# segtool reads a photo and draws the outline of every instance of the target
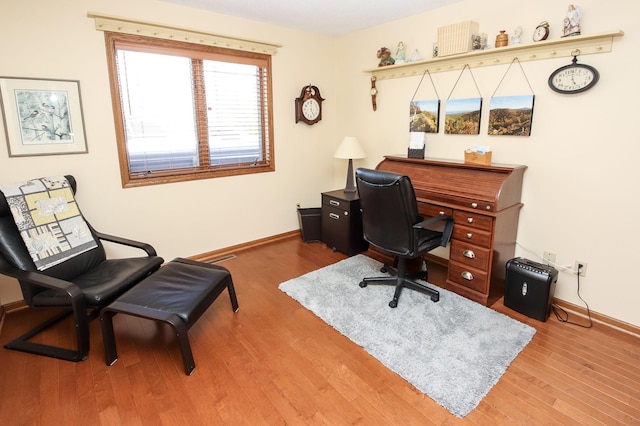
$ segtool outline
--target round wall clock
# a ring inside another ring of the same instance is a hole
[[[571,64],[559,68],[552,72],[548,80],[548,83],[551,89],[562,94],[573,94],[583,92],[592,88],[599,81],[599,73],[594,67],[587,65],[577,63],[577,57],[574,56]]]
[[[302,88],[300,96],[295,99],[295,115],[296,123],[301,121],[311,126],[321,120],[322,116],[322,101],[324,100],[321,96],[319,90],[316,86],[309,85]]]

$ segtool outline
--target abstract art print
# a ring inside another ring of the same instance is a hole
[[[1,104],[10,157],[40,155],[86,153],[87,149],[81,105],[79,82],[70,80],[54,80],[1,77],[0,82]]]
[[[410,132],[438,133],[439,125],[439,120],[440,100],[424,100],[420,101],[412,101],[410,104]]]
[[[530,136],[532,122],[534,101],[535,95],[492,97],[490,103],[490,110],[488,128],[488,135]]]
[[[446,134],[456,134],[475,135],[479,134],[482,102],[482,98],[474,98],[447,100],[446,104],[445,131]]]

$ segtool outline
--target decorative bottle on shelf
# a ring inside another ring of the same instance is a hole
[[[509,36],[505,32],[505,30],[500,30],[500,35],[499,33],[496,37],[495,47],[503,47],[508,45],[508,40]]]

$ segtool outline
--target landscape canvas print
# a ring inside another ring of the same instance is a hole
[[[488,131],[488,135],[530,136],[532,120],[534,100],[534,95],[526,95],[522,96],[517,96],[495,97],[491,98]]]
[[[482,104],[482,98],[466,98],[468,99],[447,100],[446,106],[445,129],[445,134],[458,134],[475,135],[479,134],[481,110]]]
[[[412,101],[410,104],[410,132],[438,133],[440,100],[424,100],[420,101]]]
[[[491,98],[491,108],[489,112],[489,135],[531,136],[531,122],[533,119],[533,101],[535,97],[532,95],[525,95],[523,96],[507,96],[495,98]]]

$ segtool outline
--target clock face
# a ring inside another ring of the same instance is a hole
[[[599,78],[599,75],[596,69],[587,65],[578,64],[574,64],[560,68],[552,73],[548,82],[550,87],[556,92],[565,94],[578,93],[588,90],[596,84]]]
[[[302,113],[307,120],[312,121],[318,117],[320,113],[320,105],[315,99],[311,98],[303,102],[302,107]]]
[[[548,35],[548,28],[539,26],[535,29],[533,37],[534,42],[535,41],[541,41],[546,39]]]

